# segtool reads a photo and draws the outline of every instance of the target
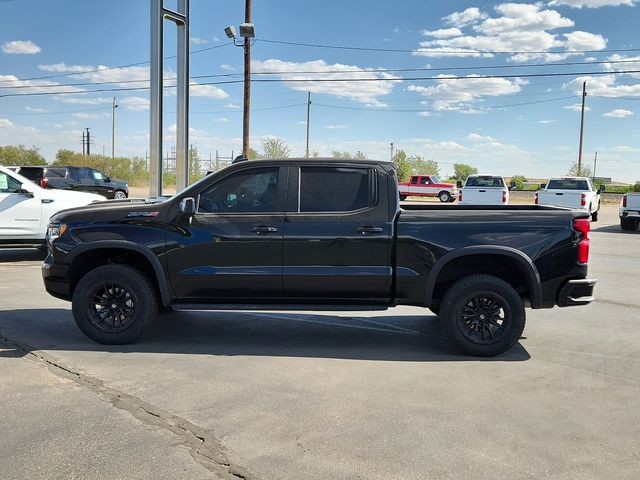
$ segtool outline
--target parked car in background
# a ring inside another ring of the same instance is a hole
[[[584,210],[591,214],[591,220],[595,222],[598,220],[598,212],[600,208],[600,189],[596,189],[593,185],[591,179],[586,177],[563,177],[561,178],[551,178],[546,185],[541,185],[541,190],[535,193],[534,203],[538,205],[553,206]]]
[[[441,202],[445,203],[455,201],[458,194],[458,190],[456,185],[449,183],[442,183],[437,175],[415,175],[410,178],[409,182],[399,183],[398,186],[400,200],[404,200],[409,196],[438,197]]]
[[[509,191],[503,177],[494,175],[481,175],[475,174],[469,176],[464,183],[458,182],[459,192],[458,200],[461,205],[507,205],[509,201]]]
[[[44,245],[49,218],[54,214],[62,210],[87,205],[93,202],[106,200],[103,196],[90,193],[43,189],[28,179],[5,167],[0,167],[0,246],[26,245]]]
[[[129,188],[127,183],[119,180],[113,180],[101,172],[93,168],[73,166],[52,167],[32,166],[25,166],[18,169],[18,173],[23,176],[38,184],[43,188],[54,189],[74,190],[98,194],[109,199],[124,199],[128,197],[129,193]]]
[[[640,193],[626,193],[621,200],[619,209],[620,225],[622,230],[631,231],[636,231],[640,222]]]

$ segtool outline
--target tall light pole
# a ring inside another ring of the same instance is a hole
[[[390,142],[390,147],[391,155],[390,160],[393,161],[394,153],[394,143],[392,142]]]
[[[586,90],[586,80],[583,83],[582,98],[581,115],[580,134],[579,145],[578,168],[578,175],[581,176],[582,174],[582,157],[583,141],[584,119],[585,103],[585,99],[587,95]]]
[[[115,110],[118,106],[116,103],[116,97],[113,97],[112,108],[112,136],[111,149],[112,159],[116,158],[115,157]]]
[[[309,144],[310,124],[309,126],[310,120],[310,111],[311,101],[310,92],[308,92],[307,111],[306,132],[306,158],[309,158]]]
[[[251,22],[251,0],[245,0],[245,23],[240,24],[239,29],[239,35],[244,39],[243,43],[236,43],[236,31],[234,26],[229,26],[225,28],[225,33],[227,37],[233,40],[235,45],[243,47],[244,51],[244,93],[243,116],[243,157],[249,158],[250,142],[249,144],[250,128],[250,58],[250,48],[252,43],[251,39],[255,37],[255,31],[254,26]]]

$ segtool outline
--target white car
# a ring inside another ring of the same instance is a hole
[[[586,177],[563,177],[561,178],[551,178],[545,186],[535,194],[535,198],[534,202],[538,205],[553,206],[584,210],[590,213],[592,222],[597,222],[601,198],[599,189],[595,189],[590,178]]]
[[[0,166],[0,246],[14,245],[42,245],[45,240],[49,219],[52,215],[61,210],[82,206],[98,201],[106,201],[105,197],[95,194],[62,190],[54,190],[44,189],[22,176],[7,168]]]
[[[474,174],[469,176],[461,187],[458,198],[460,205],[507,205],[509,200],[509,191],[503,177],[494,175],[482,175]]]
[[[640,222],[640,193],[626,193],[621,200],[619,211],[620,223],[622,230],[631,231],[636,231]]]

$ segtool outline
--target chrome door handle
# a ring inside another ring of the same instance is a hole
[[[265,234],[274,233],[278,231],[276,227],[264,225],[259,225],[252,228],[252,232],[254,233],[261,234]]]
[[[358,227],[356,231],[363,234],[381,233],[383,232],[383,228],[374,226],[360,226],[362,227]]]

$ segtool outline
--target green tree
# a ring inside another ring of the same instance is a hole
[[[201,169],[201,162],[197,148],[192,146],[188,152],[188,165],[189,169],[188,176],[188,184],[192,183],[199,179],[203,176]]]
[[[420,155],[415,154],[407,158],[407,161],[411,167],[412,173],[416,174],[431,175],[440,175],[439,169],[438,162],[433,160],[426,160]]]
[[[9,145],[5,146],[0,146],[0,164],[9,166],[12,165],[16,166],[35,165],[39,165],[43,166],[48,164],[47,163],[44,158],[39,152],[39,148],[35,146],[28,148],[23,145]]]
[[[454,179],[461,181],[465,181],[469,175],[476,174],[478,173],[478,169],[466,164],[457,164],[457,163],[453,165],[454,171]]]
[[[640,192],[640,182],[636,182],[633,186],[632,188],[633,192]]]
[[[341,159],[352,159],[353,157],[350,152],[346,151],[343,151],[335,150],[331,152],[331,156],[332,158]]]
[[[263,157],[268,159],[275,158],[288,158],[290,154],[290,148],[281,139],[273,137],[270,137],[262,139]]]
[[[568,174],[569,176],[590,177],[592,176],[592,171],[590,167],[586,165],[583,164],[581,168],[579,170],[578,165],[576,161],[571,167],[569,170]]]
[[[249,148],[249,159],[252,160],[260,159],[260,155],[255,149],[251,148]]]
[[[407,160],[407,156],[405,150],[398,150],[394,155],[393,160],[397,167],[397,176],[399,182],[407,182],[411,175],[412,171],[410,163]]]
[[[511,178],[511,182],[515,182],[517,191],[518,190],[524,190],[527,179],[525,176],[519,175],[515,175]]]
[[[357,150],[353,157],[353,158],[357,160],[366,160],[367,158],[366,154],[364,152]]]

